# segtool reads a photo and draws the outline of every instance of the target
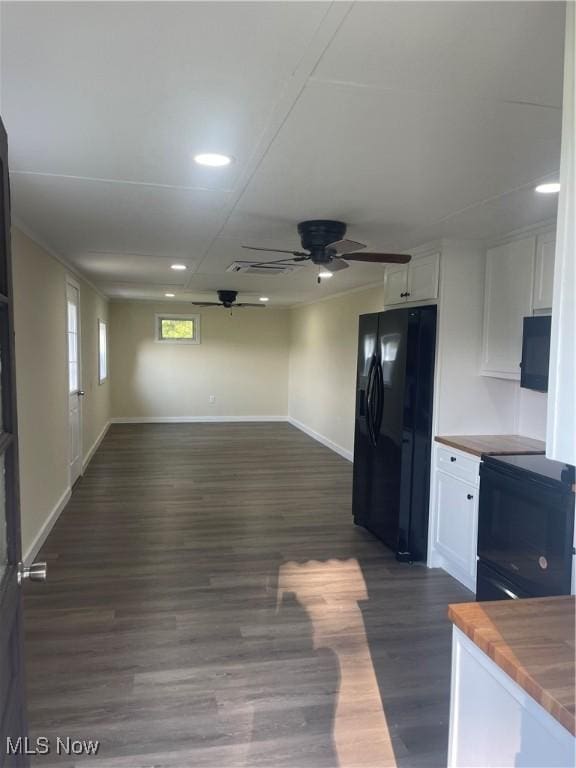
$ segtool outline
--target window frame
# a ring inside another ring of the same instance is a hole
[[[163,344],[190,345],[197,345],[201,343],[200,315],[195,314],[156,313],[155,316],[155,342]],[[163,338],[161,335],[161,320],[189,320],[193,321],[194,335],[192,339],[185,339]]]
[[[98,384],[101,385],[105,383],[108,379],[109,371],[108,336],[108,321],[98,317],[97,323],[98,335]],[[102,377],[102,362],[101,355],[102,351],[101,346],[101,331],[102,327],[104,328],[105,344],[105,373]]]

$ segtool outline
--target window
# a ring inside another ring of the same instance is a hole
[[[107,378],[107,323],[101,320],[98,320],[98,379],[100,384],[104,382]]]
[[[73,394],[77,392],[79,388],[79,341],[78,336],[79,332],[78,323],[78,288],[71,283],[67,283],[67,323],[68,371],[69,393]]]
[[[200,344],[200,319],[198,315],[156,315],[156,340],[165,343],[192,344]]]

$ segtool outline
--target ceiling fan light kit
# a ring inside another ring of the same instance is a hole
[[[254,262],[254,267],[293,262],[310,262],[321,268],[317,278],[319,284],[322,277],[332,276],[333,273],[349,267],[348,261],[359,261],[369,263],[408,263],[412,257],[407,254],[364,252],[365,244],[355,241],[345,239],[347,225],[342,221],[321,219],[300,222],[297,226],[303,251],[269,248],[254,246],[241,246],[245,249],[288,254],[283,259],[267,262]],[[322,274],[322,270],[329,274]]]

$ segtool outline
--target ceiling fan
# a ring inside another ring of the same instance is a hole
[[[191,302],[195,306],[203,307],[218,306],[222,306],[228,309],[234,308],[251,307],[265,307],[265,303],[247,303],[243,302],[237,303],[236,300],[239,292],[232,290],[218,290],[217,295],[219,300],[216,302]]]
[[[357,253],[366,247],[363,243],[344,239],[347,227],[345,223],[339,221],[325,220],[312,220],[299,223],[297,228],[300,236],[303,251],[256,247],[244,245],[241,247],[252,250],[290,254],[290,256],[271,262],[254,262],[254,266],[290,262],[304,262],[308,261],[331,272],[338,271],[349,267],[348,261],[357,261],[375,263],[396,263],[401,264],[410,262],[411,256],[406,254],[386,253]],[[317,281],[320,282],[320,274]]]

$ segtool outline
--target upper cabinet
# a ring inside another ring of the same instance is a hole
[[[554,273],[554,267],[555,247],[556,243],[554,231],[549,233],[539,236],[537,240],[533,302],[533,308],[539,310],[551,310],[552,306]]]
[[[521,359],[523,318],[532,315],[534,311],[545,313],[551,311],[554,272],[555,236],[554,231],[517,240],[487,250],[486,257],[484,315],[481,374],[510,379],[520,379],[520,363]]]
[[[426,256],[413,258],[408,264],[387,266],[385,274],[384,301],[385,306],[404,303],[437,299],[438,295],[439,261],[440,255],[437,253]]]
[[[384,295],[384,305],[403,303],[406,301],[406,297],[408,277],[408,265],[403,264],[401,265],[393,265],[387,266],[385,272]]]
[[[489,249],[486,254],[485,291],[481,374],[519,380],[522,343],[523,318],[532,314],[532,302],[536,241],[536,237],[529,237]]]

